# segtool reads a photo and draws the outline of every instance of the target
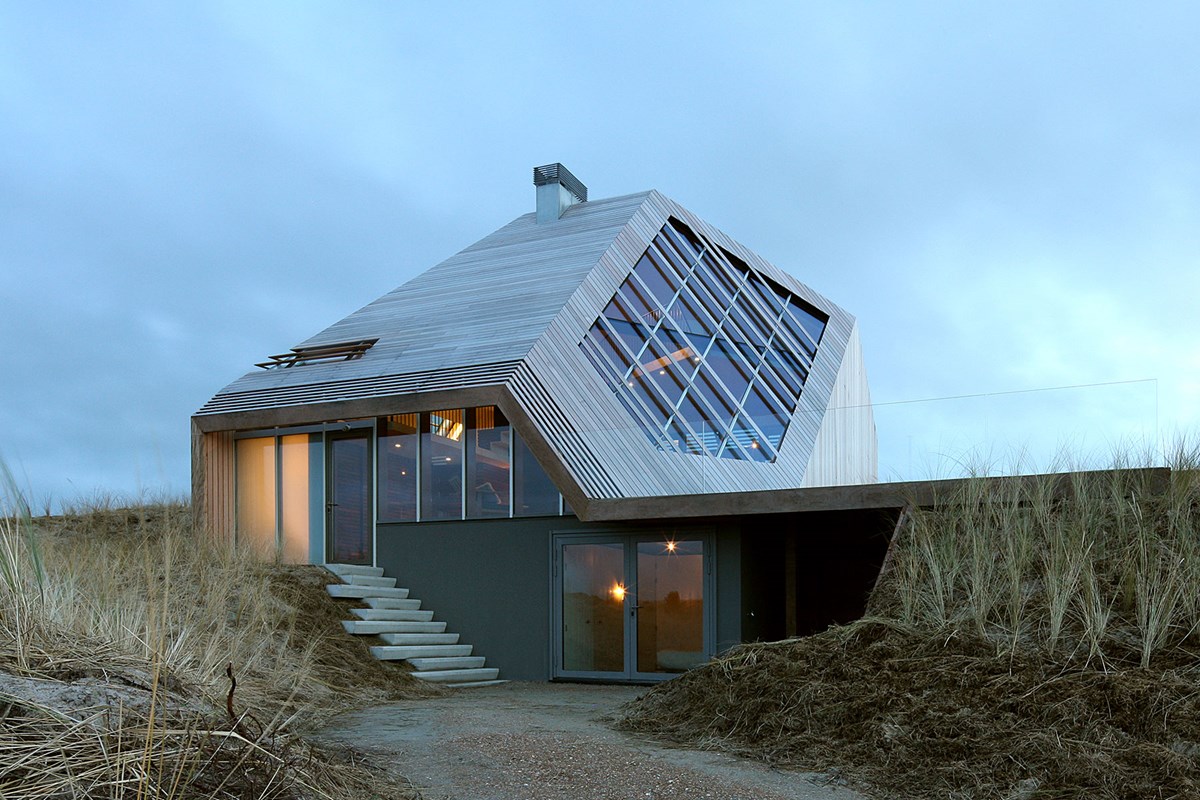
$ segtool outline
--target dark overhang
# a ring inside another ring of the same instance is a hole
[[[1171,474],[1170,468],[1142,468],[1126,470],[1107,470],[1006,477],[966,478],[708,494],[591,500],[583,509],[574,509],[584,521],[617,521],[758,515],[830,511],[900,508],[908,506],[932,506],[962,497],[965,486],[971,481],[982,482],[985,488],[995,490],[1012,489],[1016,483],[1030,489],[1047,485],[1055,496],[1070,497],[1079,480],[1092,482],[1118,478],[1151,493],[1163,493],[1168,486]]]

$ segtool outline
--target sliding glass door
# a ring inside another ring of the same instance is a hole
[[[700,664],[712,655],[711,610],[705,599],[711,595],[708,536],[697,535],[680,536],[651,534],[635,536],[560,535],[554,538],[555,622],[553,669],[555,677],[619,680],[660,680]]]

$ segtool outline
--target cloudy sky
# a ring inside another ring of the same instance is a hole
[[[691,4],[651,9],[640,3],[547,4],[253,3],[36,3],[0,0],[0,451],[36,505],[106,494],[188,491],[190,413],[268,353],[279,353],[532,208],[531,166],[561,160],[600,198],[656,187],[859,317],[880,434],[882,478],[956,474],[964,466],[1045,466],[1064,448],[1076,459],[1197,431],[1200,417],[1200,54],[1195,4],[921,3]]]

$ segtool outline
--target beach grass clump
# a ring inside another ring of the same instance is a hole
[[[870,605],[872,615],[894,619],[921,629],[969,629],[985,637],[1048,649],[1066,663],[1125,664],[1132,660],[1145,669],[1157,655],[1200,643],[1200,475],[1193,450],[1181,450],[1173,469],[1120,469],[997,480],[971,478],[933,506],[913,509],[895,539],[887,573],[882,576]]]
[[[303,732],[343,710],[375,701],[428,694],[432,691],[395,666],[373,660],[365,644],[345,635],[339,621],[346,611],[322,589],[336,578],[319,567],[280,565],[242,551],[194,529],[189,506],[177,499],[133,504],[99,497],[54,517],[36,517],[0,463],[0,797],[206,798],[409,797],[411,792],[386,776],[310,744]]]
[[[970,478],[933,503],[904,512],[863,619],[807,638],[742,645],[626,705],[620,726],[648,735],[733,752],[781,766],[810,770],[887,797],[977,799],[1200,797],[1200,450],[1191,445],[1177,447],[1168,469],[1139,468],[1120,458],[1111,470],[999,479]]]

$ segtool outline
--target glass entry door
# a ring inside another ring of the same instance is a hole
[[[371,443],[370,430],[333,434],[327,440],[326,530],[328,533],[327,562],[370,565],[373,559],[372,546],[373,533]]]
[[[555,677],[591,678],[617,680],[654,680],[666,678],[700,664],[712,655],[711,612],[705,599],[710,596],[711,572],[706,554],[708,548],[705,536],[592,536],[566,535],[555,537],[555,635],[553,664]]]

